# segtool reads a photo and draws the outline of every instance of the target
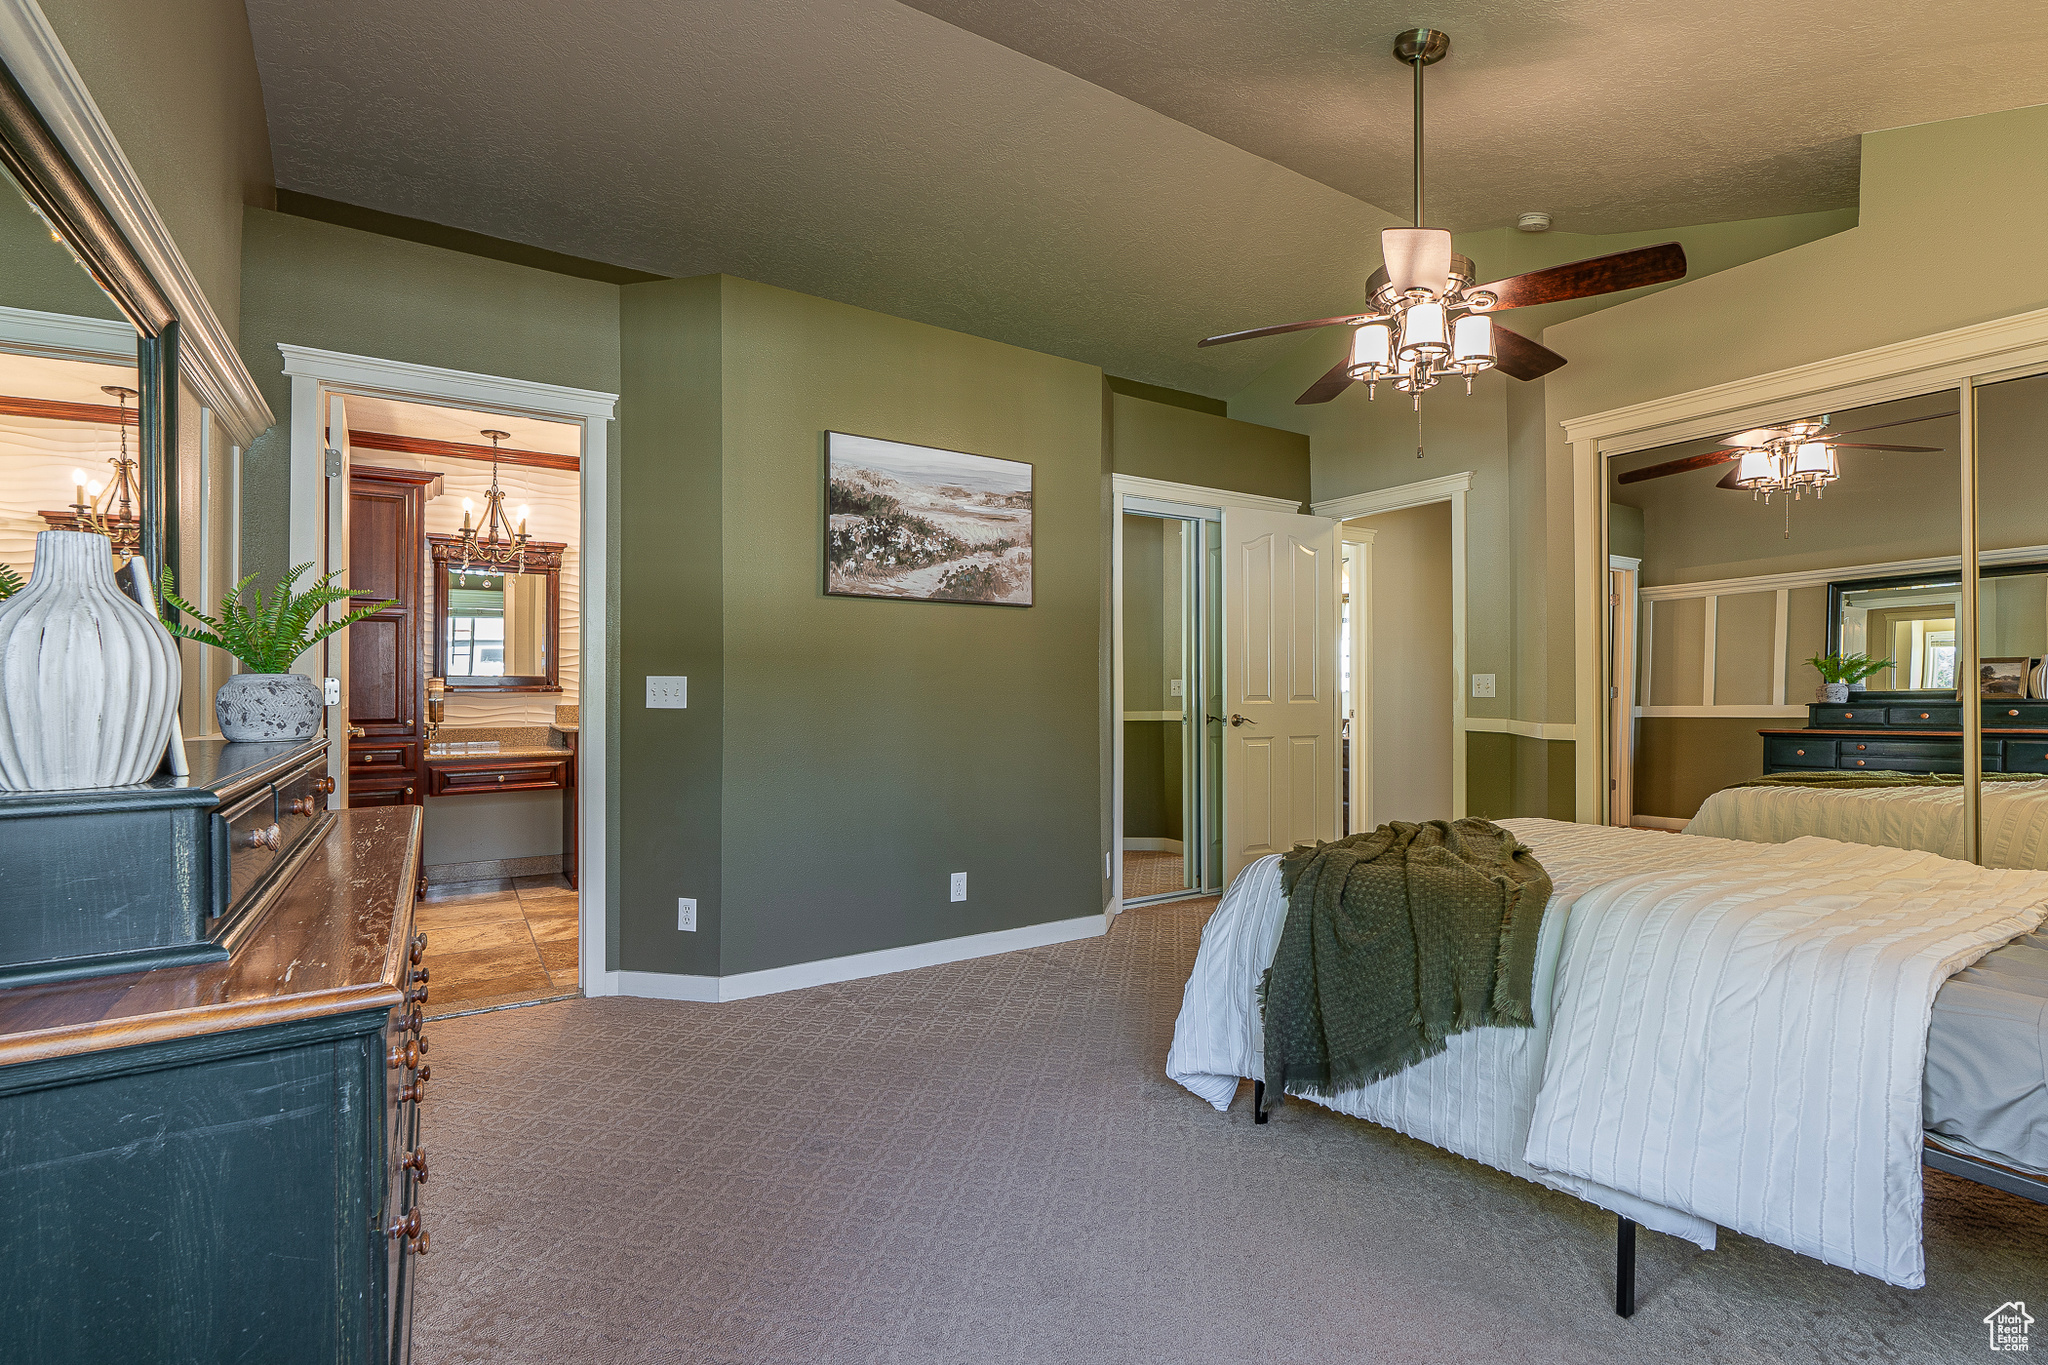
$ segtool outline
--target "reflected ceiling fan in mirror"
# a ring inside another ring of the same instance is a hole
[[[1366,383],[1369,401],[1382,380],[1415,399],[1444,379],[1462,375],[1469,395],[1476,374],[1491,367],[1522,381],[1538,379],[1567,363],[1562,356],[1492,321],[1492,313],[1632,289],[1684,278],[1687,268],[1683,248],[1672,242],[1551,267],[1477,286],[1474,261],[1453,251],[1450,231],[1424,227],[1424,69],[1447,56],[1451,40],[1442,30],[1414,29],[1397,36],[1392,55],[1414,69],[1414,227],[1385,229],[1381,235],[1383,263],[1367,280],[1368,311],[1211,336],[1197,343],[1202,347],[1333,326],[1354,328],[1348,355],[1295,400],[1302,405],[1329,402],[1355,381]]]

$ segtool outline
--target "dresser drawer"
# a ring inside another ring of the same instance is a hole
[[[2001,765],[2003,771],[2048,774],[2048,741],[2030,740],[2007,740],[2002,742],[2003,753]],[[1989,751],[1994,745],[1987,743],[1986,747]]]
[[[417,743],[412,741],[394,741],[387,743],[359,741],[351,744],[349,752],[349,766],[352,772],[358,771],[368,773],[383,770],[401,770],[415,768],[417,760]]]
[[[327,808],[327,797],[335,785],[326,772],[326,759],[324,755],[276,782],[277,821],[280,827],[282,840],[279,856],[287,856],[297,844],[320,828],[325,822],[319,817]]]
[[[1930,705],[1922,707],[1889,707],[1886,712],[1886,723],[1893,726],[1922,729],[1957,729],[1961,724],[1959,707]]]
[[[566,785],[566,760],[528,760],[463,766],[431,765],[429,794],[436,796],[498,791],[561,789]]]
[[[217,850],[224,851],[228,869],[227,894],[215,913],[220,913],[241,902],[274,867],[284,846],[282,831],[278,824],[274,789],[267,784],[234,807],[214,815]]]
[[[1810,724],[1817,726],[1862,726],[1881,725],[1887,723],[1887,709],[1881,706],[1852,703],[1845,705],[1813,705],[1809,707]]]
[[[1836,766],[1838,740],[1817,740],[1801,737],[1771,737],[1766,739],[1766,763],[1769,768],[1832,768]]]
[[[2038,701],[1995,700],[1986,702],[1983,708],[1983,725],[1986,729],[1999,728],[2048,728],[2048,703]]]
[[[1843,769],[1866,768],[1873,770],[1913,772],[1961,772],[1961,742],[1853,741],[1838,741],[1838,767]]]

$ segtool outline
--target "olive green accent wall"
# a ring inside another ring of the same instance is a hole
[[[1608,549],[1610,554],[1641,560],[1645,553],[1644,513],[1640,508],[1619,503],[1609,503],[1609,530]]]
[[[1113,397],[1113,458],[1115,472],[1180,483],[1304,501],[1309,493],[1309,440],[1304,435],[1119,393]]]
[[[1574,745],[1568,741],[1550,741],[1503,733],[1476,731],[1467,733],[1467,814],[1492,820],[1532,816],[1571,821],[1574,815]]]
[[[243,567],[267,584],[284,573],[288,516],[290,387],[277,346],[281,343],[610,392],[620,391],[619,287],[253,208],[244,211],[240,352],[279,421],[245,453],[243,488]]]
[[[51,239],[49,226],[27,205],[8,176],[0,172],[0,281],[0,306],[123,321],[120,310],[63,245]]]
[[[1708,796],[1725,786],[1763,776],[1763,744],[1759,729],[1797,725],[1797,720],[1705,717],[1645,717],[1638,721],[1634,767],[1634,809],[1641,814],[1689,820]]]
[[[720,796],[719,972],[728,974],[1098,913],[1103,905],[1098,645],[1102,604],[1102,374],[1093,367],[742,280],[718,280],[723,611],[723,772],[717,776],[641,752],[622,734],[622,802],[666,789],[685,802]],[[828,597],[822,591],[824,433],[832,429],[1030,462],[1035,466],[1034,605],[1024,608]],[[621,967],[657,971],[703,970],[674,928],[674,900],[691,886],[655,886],[651,871],[621,890]],[[629,515],[621,549],[622,581],[670,579],[673,531],[637,531]],[[630,498],[644,460],[669,461],[632,407],[623,425]],[[634,640],[649,622],[622,600],[620,636]],[[969,900],[948,902],[948,873],[968,872]],[[636,359],[628,368],[629,395],[644,374]],[[627,285],[626,297],[678,285]],[[629,861],[661,861],[631,842]]]
[[[241,309],[243,207],[271,204],[274,179],[265,109],[243,0],[44,0],[41,7],[179,248],[179,252],[230,336],[235,334]]]
[[[561,253],[460,228],[359,206],[320,196],[278,188],[275,206],[280,212],[391,237],[567,275],[619,285],[659,281],[667,277]]]
[[[724,903],[722,802],[726,771],[725,716],[724,402],[723,319],[726,279],[702,277],[620,290],[621,391],[612,492],[616,501],[612,560],[615,590],[614,746],[609,752],[610,876],[616,898],[608,916],[607,967],[719,975]],[[641,680],[649,674],[689,678],[689,706],[679,710],[647,710]],[[799,671],[814,689],[830,693],[838,687],[823,654]],[[697,898],[699,929],[691,934],[676,930],[676,898]],[[792,848],[807,839],[807,818],[784,832]],[[809,494],[781,513],[811,519]],[[758,762],[759,755],[736,750],[736,762]],[[789,775],[801,782],[811,769],[806,762]],[[823,889],[813,904],[830,904]]]

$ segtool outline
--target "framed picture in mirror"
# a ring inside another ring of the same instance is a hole
[[[1979,675],[1980,695],[1985,698],[2023,698],[2028,695],[2030,678],[2035,660],[2030,656],[1988,657],[1980,659]]]
[[[434,662],[432,673],[453,693],[560,692],[560,572],[564,543],[528,541],[518,554],[493,553],[481,559],[458,535],[427,536],[433,566]]]

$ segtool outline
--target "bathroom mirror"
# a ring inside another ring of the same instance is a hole
[[[464,560],[460,536],[429,536],[435,568],[435,673],[451,692],[559,692],[559,579],[562,544],[528,542],[524,563],[499,566]]]

